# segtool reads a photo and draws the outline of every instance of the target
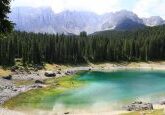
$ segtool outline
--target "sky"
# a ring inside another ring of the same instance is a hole
[[[83,11],[87,11],[94,12],[98,14],[102,14],[110,12],[113,12],[125,9],[126,10],[132,11],[138,15],[140,17],[141,17],[160,16],[165,19],[165,0],[13,0],[11,4],[12,7],[28,6],[33,7],[51,7],[55,13],[58,13],[65,10],[70,10]]]

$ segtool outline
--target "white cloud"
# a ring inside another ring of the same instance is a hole
[[[164,13],[165,9],[165,0],[138,0],[133,10],[133,12],[134,12],[140,16],[140,17],[144,17],[155,16],[155,15],[160,16],[164,18],[165,18],[165,11]]]
[[[60,12],[64,10],[85,10],[95,12],[99,14],[103,14],[102,13],[114,11],[121,10],[122,7],[121,0],[14,0],[12,4],[12,6],[30,6],[34,7],[47,6],[51,6],[54,11],[56,12]]]
[[[101,14],[109,12],[116,11],[123,9],[131,10],[137,14],[141,17],[148,17],[154,15],[158,15],[164,18],[165,18],[165,0],[126,0],[13,0],[12,4],[13,8],[15,6],[29,6],[34,7],[49,6],[57,13],[62,11],[65,10],[80,10],[91,11],[96,13]]]
[[[61,10],[65,9],[74,10],[86,10],[95,12],[99,14],[106,13],[104,12],[109,12],[113,11],[120,10],[121,6],[119,0],[54,0],[53,2],[54,4],[52,4],[52,7],[55,11],[59,9]],[[56,4],[54,3],[58,4],[59,5],[54,5]]]
[[[48,6],[50,5],[50,1],[52,0],[12,0],[12,4],[11,2],[12,7],[17,6],[26,6],[35,7]]]

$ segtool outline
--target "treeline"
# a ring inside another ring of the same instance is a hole
[[[5,36],[5,37],[1,35],[0,42],[0,65],[14,65],[16,58],[21,58],[24,64],[42,64],[43,62],[52,63],[74,63],[72,64],[81,63],[85,63],[88,61],[94,62],[113,61],[146,61],[165,60],[165,26],[159,26],[157,27],[147,28],[140,30],[132,32],[113,31],[109,31],[99,32],[92,35],[87,36],[83,34],[81,36],[77,36],[71,35],[73,36],[60,35],[38,34],[22,32],[14,32],[9,35]]]

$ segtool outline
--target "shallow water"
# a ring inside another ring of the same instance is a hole
[[[76,81],[85,81],[86,85],[83,87],[65,91],[65,92],[59,95],[53,95],[53,94],[45,96],[44,97],[38,104],[38,105],[42,105],[42,109],[44,107],[46,108],[59,110],[64,108],[69,110],[70,109],[92,109],[96,110],[103,109],[106,111],[106,109],[114,109],[118,110],[122,108],[123,105],[134,101],[138,101],[153,102],[164,96],[165,96],[165,72],[161,71],[157,72],[149,71],[119,71],[115,72],[84,72],[80,74],[80,76],[75,78]]]

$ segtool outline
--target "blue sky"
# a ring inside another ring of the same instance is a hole
[[[124,9],[132,11],[138,15],[140,17],[159,16],[163,17],[165,20],[165,0],[14,0],[11,5],[12,5],[12,7],[24,6],[37,7],[47,6],[51,7],[54,11],[56,13],[58,13],[65,10],[72,10],[85,11],[89,11],[94,12],[98,14],[103,14],[109,12],[113,12],[118,11]]]
[[[122,7],[125,9],[133,10],[131,9],[136,5],[136,1],[138,0],[120,0],[120,1],[122,4],[121,8]]]

